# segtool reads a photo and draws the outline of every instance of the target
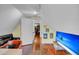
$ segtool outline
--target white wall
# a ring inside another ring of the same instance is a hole
[[[7,5],[9,4],[5,5],[7,4],[3,5],[5,4],[1,5],[0,6],[0,35],[4,35],[5,34],[10,33],[14,30],[20,19],[21,15],[21,13],[15,8],[11,5]]]
[[[48,25],[52,27],[52,30],[57,31],[61,31],[70,33],[79,34],[79,25],[78,27],[79,23],[79,5],[42,5],[41,12],[42,16],[41,19],[41,23],[43,24],[47,23],[45,24],[50,24]],[[43,41],[45,44],[44,40]]]
[[[21,23],[20,21],[18,25],[17,25],[12,33],[14,37],[21,37]]]
[[[30,44],[32,44],[33,40],[33,24],[32,19],[30,19],[23,17],[21,20],[21,40],[23,41],[23,45]]]
[[[43,23],[41,22],[41,28],[40,28],[41,29],[40,32],[41,32],[42,43],[47,43],[47,44],[53,43],[55,37],[55,31],[53,30],[54,29],[49,26],[49,24]],[[47,36],[48,36],[47,39],[44,39],[43,36],[44,33],[47,33]],[[49,28],[49,32],[46,32],[46,28],[44,27],[44,25],[47,25],[47,28]],[[50,33],[53,33],[53,38],[50,38]],[[42,20],[41,20],[42,21]]]

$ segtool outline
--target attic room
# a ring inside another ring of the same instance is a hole
[[[0,55],[79,55],[79,47],[76,46],[79,46],[79,25],[78,27],[79,23],[78,24],[79,20],[79,5],[75,4],[0,4],[0,53],[1,51]]]

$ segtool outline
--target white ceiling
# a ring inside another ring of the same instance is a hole
[[[7,34],[7,33],[11,33],[16,27],[19,23],[22,16],[22,15],[25,16],[33,16],[39,14],[36,12],[39,12],[39,4],[18,4],[12,5],[14,4],[10,5],[12,4],[4,4],[6,5],[3,4],[1,5],[0,6],[0,35]]]
[[[40,5],[38,4],[17,4],[13,5],[13,6],[20,11],[23,15],[27,16],[31,16],[38,15],[38,14],[40,10]]]
[[[18,24],[22,15],[18,10],[11,5],[6,4],[8,5],[6,5],[2,4],[4,5],[0,5],[0,35],[7,34],[7,33],[11,33],[15,28]]]

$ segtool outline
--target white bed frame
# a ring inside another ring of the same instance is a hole
[[[72,51],[68,48],[59,42],[58,41],[56,42],[60,45],[70,53],[73,55],[78,55]]]

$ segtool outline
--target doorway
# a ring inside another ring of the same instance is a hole
[[[33,51],[34,53],[38,51],[39,50],[40,50],[41,41],[40,34],[40,23],[35,23],[34,30],[34,34],[33,47]]]

